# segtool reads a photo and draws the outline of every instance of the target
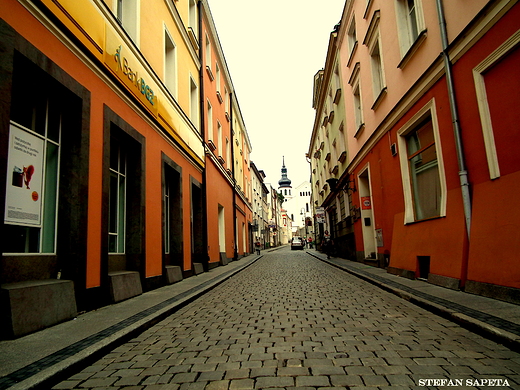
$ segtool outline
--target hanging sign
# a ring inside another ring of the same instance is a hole
[[[361,197],[361,205],[362,210],[370,210],[371,208],[371,200],[370,196],[364,196],[366,197]]]
[[[317,208],[316,209],[316,222],[319,223],[326,223],[325,210],[323,207],[319,207]]]
[[[40,225],[41,221],[41,208],[44,144],[43,140],[11,124],[10,131],[8,153],[7,176],[5,212],[5,222],[27,225]]]

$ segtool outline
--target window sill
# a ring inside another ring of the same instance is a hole
[[[363,123],[361,124],[360,124],[354,135],[354,138],[358,138],[361,134],[363,131],[365,127],[365,124]]]
[[[387,87],[384,87],[380,92],[373,104],[371,108],[371,109],[375,111],[381,103],[384,98],[387,94]]]
[[[427,35],[427,29],[426,29],[422,31],[421,32],[415,41],[407,51],[396,68],[403,69],[417,51],[421,45],[426,39]]]

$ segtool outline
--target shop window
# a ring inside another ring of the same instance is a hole
[[[117,139],[113,138],[110,145],[110,184],[109,207],[109,253],[125,253],[126,215],[126,183],[127,161],[125,149]]]
[[[102,234],[106,239],[106,248],[103,252],[109,254],[107,272],[124,271],[128,270],[141,271],[144,266],[143,257],[144,217],[145,208],[144,191],[144,137],[105,105],[105,132],[106,136],[105,145],[104,170],[105,174],[103,186],[104,198],[104,209]]]
[[[183,243],[182,203],[181,168],[163,153],[163,220],[164,250],[164,265],[176,265],[181,266],[183,259]]]
[[[7,168],[8,178],[5,209],[5,253],[56,253],[56,229],[59,176],[61,125],[61,112],[57,97],[48,95],[44,88],[33,93],[22,96],[14,92],[9,131],[8,163]]]

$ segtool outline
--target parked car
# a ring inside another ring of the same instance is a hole
[[[303,239],[300,237],[293,237],[291,241],[291,250],[297,250],[295,249],[303,250],[305,245]]]

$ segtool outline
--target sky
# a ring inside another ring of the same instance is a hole
[[[345,0],[328,0],[318,3],[307,0],[264,0],[260,1],[246,0],[208,0],[210,8],[252,147],[251,161],[266,174],[265,182],[270,183],[276,188],[280,177],[283,157],[293,189],[310,178],[310,170],[305,155],[308,150],[314,122],[315,111],[312,107],[313,85],[314,75],[324,67],[330,34],[341,18]]]

